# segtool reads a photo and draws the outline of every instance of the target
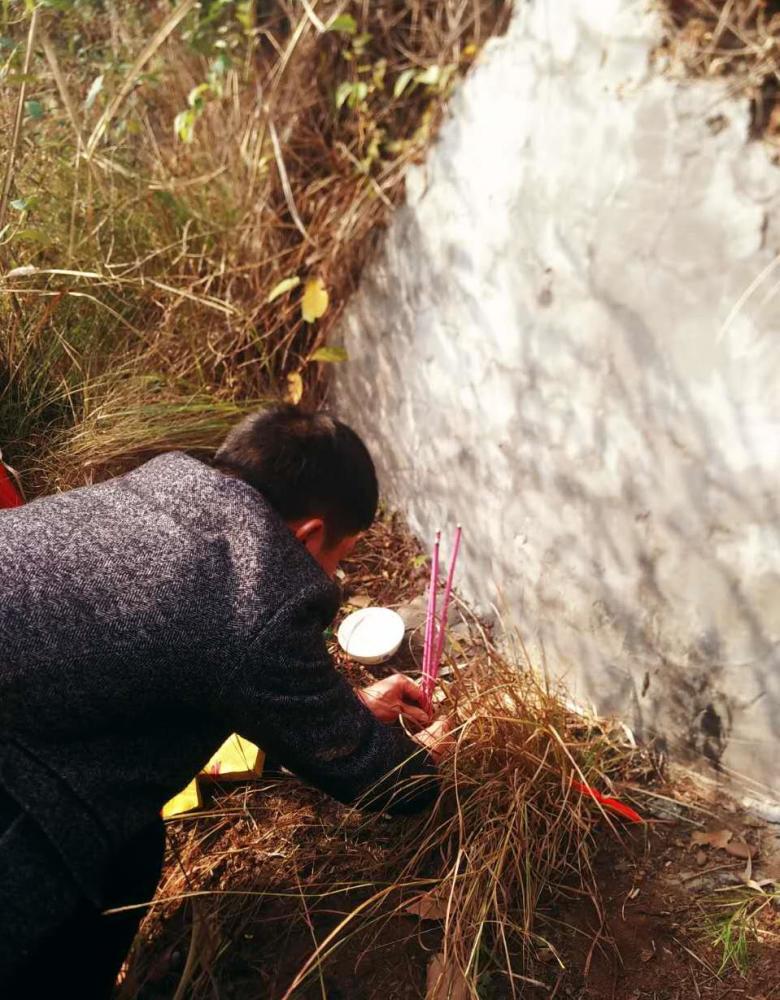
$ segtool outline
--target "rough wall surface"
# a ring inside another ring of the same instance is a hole
[[[340,411],[364,433],[377,454],[385,488],[423,538],[460,519],[467,534],[460,589],[485,609],[493,602],[517,625],[550,672],[566,680],[576,698],[622,716],[644,738],[655,737],[676,753],[708,758],[717,770],[740,774],[746,794],[780,799],[780,543],[778,536],[780,451],[780,174],[760,144],[749,141],[749,107],[716,83],[673,82],[651,67],[649,56],[661,29],[644,4],[621,0],[539,0],[519,6],[508,35],[493,42],[453,102],[451,116],[425,165],[410,172],[407,197],[347,313],[341,330],[351,359],[339,372],[335,391]]]

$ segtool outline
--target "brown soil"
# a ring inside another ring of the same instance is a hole
[[[705,818],[698,808],[681,809],[679,818],[658,821],[646,829],[622,829],[620,841],[606,827],[596,869],[603,898],[601,914],[590,900],[572,893],[541,908],[539,928],[552,947],[524,965],[522,974],[540,985],[526,982],[517,996],[579,1000],[685,1000],[689,998],[766,1000],[780,996],[780,910],[769,906],[756,926],[759,937],[751,941],[746,973],[731,966],[719,973],[722,954],[703,931],[707,921],[716,918],[723,890],[743,872],[745,863],[712,848],[700,867],[690,841],[693,829],[730,829],[770,855],[780,844],[777,832],[718,806]],[[368,896],[359,889],[307,904],[300,891],[318,857],[330,851],[347,811],[284,775],[247,794],[245,817],[235,817],[207,847],[210,863],[207,883],[213,888],[270,893],[234,909],[231,918],[213,922],[219,939],[200,934],[193,946],[214,970],[195,977],[196,995],[232,1000],[280,1000],[313,950]],[[442,939],[440,922],[408,915],[356,920],[345,929],[341,943],[294,995],[297,1000],[414,1000],[425,996],[426,970]],[[131,991],[142,1000],[159,1000],[173,996],[191,943],[193,903],[187,902],[146,928],[152,939],[137,955],[136,973],[142,984]],[[342,871],[332,872],[332,888],[340,881],[359,881],[369,857],[376,854],[378,872],[385,868],[396,838],[404,836],[404,821],[387,819],[368,843],[361,843],[358,827],[346,827],[346,836],[355,837],[354,871],[345,853]],[[502,1000],[513,996],[504,979],[484,975],[480,992],[484,1000]],[[296,850],[292,851],[279,822],[285,817],[295,831]],[[679,785],[674,792],[689,807],[693,805],[691,790]],[[763,875],[760,854],[753,877]],[[204,887],[196,873],[193,888]]]
[[[637,832],[626,831],[624,845],[607,836],[597,867],[603,898],[603,911],[599,915],[589,900],[575,901],[572,905],[559,907],[560,925],[552,939],[567,967],[539,978],[554,984],[553,995],[564,998],[596,998],[608,1000],[674,1000],[737,997],[765,1000],[780,995],[780,951],[777,947],[780,913],[769,907],[756,929],[762,938],[751,943],[749,964],[744,975],[731,965],[718,974],[723,956],[704,929],[710,921],[717,919],[727,885],[734,883],[746,865],[720,851],[711,852],[700,868],[689,842],[696,811],[687,816]],[[745,817],[720,811],[707,819],[706,828],[742,830]],[[778,835],[764,829],[761,834],[768,840]],[[747,836],[757,839],[758,830],[752,829]]]

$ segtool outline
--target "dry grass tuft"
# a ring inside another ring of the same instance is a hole
[[[671,72],[677,75],[690,75],[708,77],[730,77],[734,93],[745,94],[751,99],[753,110],[753,131],[756,136],[762,136],[774,143],[780,143],[780,4],[775,0],[658,0],[667,30],[667,37],[657,54],[667,60]]]
[[[528,961],[539,947],[548,948],[539,909],[562,895],[588,894],[598,906],[598,891],[592,868],[595,826],[601,818],[616,836],[619,830],[599,807],[570,788],[574,779],[602,788],[646,774],[647,763],[620,729],[567,710],[563,691],[549,689],[530,665],[502,655],[483,633],[478,648],[444,688],[440,709],[456,721],[456,746],[442,767],[442,790],[437,804],[402,849],[397,884],[404,887],[402,907],[408,906],[410,892],[427,913],[434,913],[442,921],[444,965],[455,965],[475,996],[484,977],[503,979],[509,996],[519,995]]]
[[[481,657],[472,661],[451,686],[446,705],[459,722],[457,747],[444,773],[443,795],[408,870],[418,871],[424,857],[445,851],[446,862],[436,889],[447,901],[445,947],[468,980],[473,982],[497,963],[512,981],[512,972],[522,970],[530,949],[543,942],[536,917],[541,901],[564,891],[586,892],[598,897],[591,870],[592,834],[599,810],[570,789],[572,778],[603,788],[613,779],[625,779],[635,763],[635,755],[622,733],[567,711],[561,692],[549,690],[531,668],[506,661],[490,645]]]

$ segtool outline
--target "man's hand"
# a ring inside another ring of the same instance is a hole
[[[396,673],[356,692],[358,697],[380,722],[393,723],[403,716],[420,727],[428,726],[431,720],[431,715],[423,706],[419,684],[402,674]]]
[[[454,748],[455,742],[452,733],[455,724],[453,719],[445,717],[437,720],[426,728],[415,734],[413,738],[422,745],[437,764],[445,753]]]

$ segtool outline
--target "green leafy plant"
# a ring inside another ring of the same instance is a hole
[[[224,81],[230,66],[229,57],[224,53],[220,53],[210,64],[207,80],[199,84],[190,91],[187,98],[188,107],[177,114],[174,120],[174,131],[181,141],[185,143],[191,143],[194,136],[195,124],[204,112],[209,100],[222,97]]]

